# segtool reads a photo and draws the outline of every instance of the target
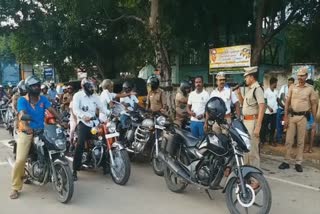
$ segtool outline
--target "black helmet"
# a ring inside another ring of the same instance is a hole
[[[81,81],[81,86],[82,84],[83,89],[87,96],[91,96],[94,92],[94,83],[90,80],[86,78]]]
[[[187,94],[187,91],[185,90],[191,89],[191,86],[189,82],[184,80],[182,82],[181,80],[180,86],[180,90],[184,93],[182,94]]]
[[[122,87],[124,90],[126,89],[130,90],[129,89],[131,90],[132,89],[132,85],[129,81],[125,81],[122,86]]]
[[[147,81],[147,84],[150,84],[152,90],[154,90],[158,88],[160,83],[158,78],[155,76],[150,76]]]
[[[26,81],[22,80],[18,83],[17,88],[17,89],[20,95],[23,96],[27,93],[25,82]]]
[[[213,97],[211,98],[210,98],[206,105],[205,110],[207,114],[208,112],[209,118],[209,120],[211,120],[215,121],[220,122],[224,121],[224,118],[227,110],[226,107],[225,102],[219,97]]]
[[[34,96],[39,96],[41,91],[41,82],[39,78],[37,77],[32,75],[32,76],[27,77],[25,81],[25,85],[27,93]],[[38,88],[34,89],[33,86],[38,86]]]

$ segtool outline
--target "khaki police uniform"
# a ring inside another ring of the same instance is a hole
[[[265,103],[263,90],[257,81],[250,86],[247,88],[250,90],[247,90],[244,98],[242,112],[243,110],[243,121],[250,135],[251,139],[251,148],[249,153],[245,155],[245,156],[244,160],[245,164],[251,165],[259,168],[260,166],[259,143],[259,137],[254,136],[254,129],[256,128],[259,110],[259,104],[263,104]]]
[[[147,105],[151,111],[156,112],[160,111],[160,109],[164,108],[166,104],[166,99],[164,91],[162,89],[158,88],[159,89],[149,91],[147,98]]]
[[[64,94],[62,100],[63,98],[62,103],[63,103],[62,108],[63,111],[69,111],[69,106],[72,100],[73,95],[69,93],[66,93]]]
[[[182,123],[188,119],[187,107],[188,95],[186,96],[185,97],[181,91],[178,91],[175,98],[176,116],[175,120],[175,124],[179,125],[181,128]]]
[[[296,164],[301,164],[303,159],[304,141],[306,132],[307,118],[305,117],[305,113],[311,111],[312,105],[317,105],[317,97],[316,93],[311,85],[307,84],[306,83],[303,87],[299,87],[299,84],[294,84],[289,88],[288,97],[290,105],[288,109],[292,109],[292,113],[288,113],[288,126],[286,136],[286,149],[285,162],[288,163],[291,159],[291,153],[295,135],[297,135],[297,147]]]

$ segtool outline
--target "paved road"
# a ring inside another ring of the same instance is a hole
[[[32,213],[45,212],[46,214],[67,213],[88,214],[86,213],[101,214],[109,213],[112,214],[122,214],[126,213],[135,214],[161,214],[165,213],[186,214],[208,214],[214,213],[221,214],[228,213],[225,202],[224,194],[218,191],[212,192],[214,200],[210,200],[204,191],[193,187],[188,187],[187,191],[182,194],[172,193],[167,189],[163,178],[154,175],[152,169],[148,163],[132,163],[132,173],[129,181],[126,186],[119,186],[113,183],[110,176],[103,176],[101,172],[88,171],[79,173],[79,181],[75,183],[75,189],[74,196],[70,204],[64,205],[56,201],[55,196],[50,184],[43,187],[31,185],[25,185],[23,192],[18,200],[10,200],[8,196],[10,192],[10,176],[11,170],[9,166],[6,162],[6,158],[10,155],[10,149],[5,145],[11,137],[1,127],[0,132],[0,198],[1,214]],[[265,171],[272,190],[273,203],[271,213],[312,214],[320,213],[320,194],[319,190],[320,184],[320,172],[315,169],[306,167],[304,174],[298,174],[292,169],[282,172],[276,170],[279,162],[267,159],[263,159],[262,167]]]

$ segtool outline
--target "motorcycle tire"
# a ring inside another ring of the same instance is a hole
[[[159,176],[163,176],[164,174],[164,164],[160,158],[156,158],[156,150],[157,149],[153,148],[152,153],[152,159],[151,161],[154,173]]]
[[[227,206],[230,212],[231,213],[238,214],[246,212],[252,213],[267,214],[270,212],[272,201],[271,191],[269,186],[264,176],[258,173],[253,172],[248,174],[244,179],[247,186],[252,186],[253,184],[247,182],[253,179],[257,182],[256,187],[252,189],[256,196],[262,189],[263,193],[262,198],[262,202],[257,203],[256,199],[250,207],[249,201],[244,201],[247,199],[242,199],[240,194],[236,194],[238,186],[238,179],[234,178],[227,184],[226,191],[226,200]],[[237,197],[245,204],[245,206],[241,205]],[[249,196],[252,194],[249,188],[245,188],[248,190]],[[260,210],[250,210],[255,208]],[[238,206],[240,208],[237,208],[237,204]],[[252,200],[252,195],[251,197]]]
[[[188,185],[182,178],[180,178],[172,172],[168,166],[165,166],[164,173],[165,181],[167,185],[168,188],[173,192],[177,193],[181,193],[185,190]]]
[[[70,165],[65,165],[61,163],[55,163],[54,166],[56,173],[57,180],[53,182],[52,183],[53,187],[57,194],[57,199],[62,203],[68,203],[71,199],[73,195],[74,189],[74,182],[71,170],[69,166]]]
[[[128,154],[126,150],[113,149],[112,151],[114,160],[115,162],[115,166],[114,168],[110,160],[110,170],[111,176],[113,180],[116,184],[123,185],[124,185],[128,182],[131,172],[131,165],[130,160]],[[118,167],[118,164],[121,163],[122,167],[122,169],[116,169],[116,167]]]

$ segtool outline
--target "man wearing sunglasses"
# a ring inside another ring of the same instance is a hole
[[[227,109],[225,117],[226,120],[230,125],[231,121],[231,107],[232,103],[235,107],[237,117],[240,118],[240,110],[239,101],[236,95],[232,90],[232,89],[225,86],[226,80],[225,73],[223,72],[219,72],[216,76],[216,81],[217,87],[212,92],[209,98],[214,97],[218,97],[222,99],[225,103]],[[223,132],[219,125],[215,123],[212,128],[214,132],[219,133]]]

